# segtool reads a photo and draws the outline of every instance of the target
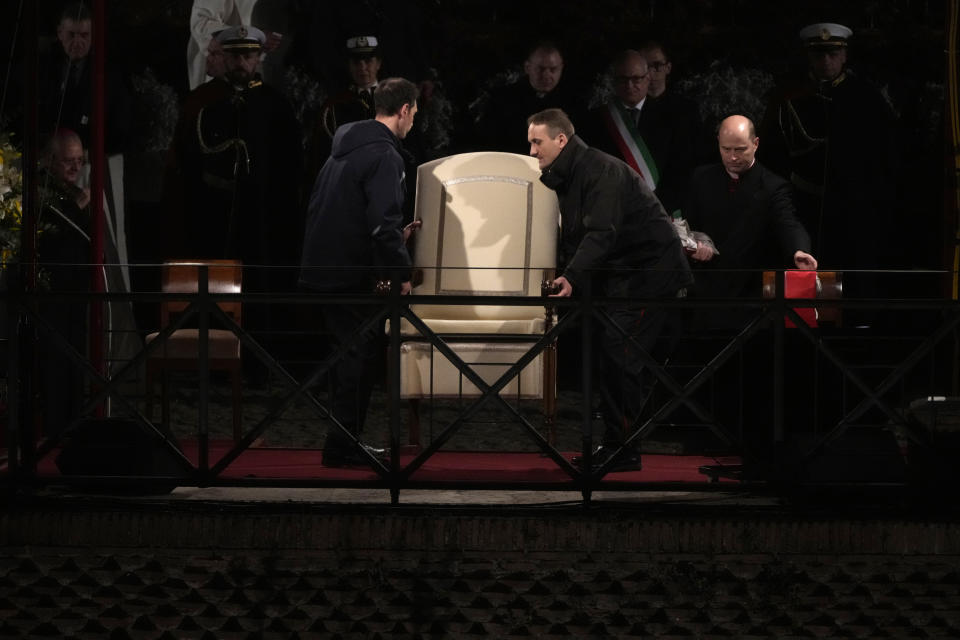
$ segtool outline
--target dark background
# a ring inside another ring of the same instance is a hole
[[[416,0],[399,4],[419,32],[423,54],[457,105],[476,97],[477,88],[489,77],[522,61],[528,47],[542,37],[556,40],[565,52],[567,77],[589,85],[617,50],[636,45],[649,36],[665,39],[673,51],[675,82],[721,63],[736,67],[758,69],[780,76],[803,65],[802,53],[797,46],[796,34],[803,25],[818,21],[840,22],[852,28],[851,66],[887,88],[895,105],[904,109],[926,83],[943,83],[946,5],[945,0],[875,0],[774,2],[767,0],[593,0],[589,2],[537,2]],[[181,95],[186,91],[185,58],[191,0],[106,0],[108,61],[129,75],[148,67]],[[338,18],[338,3],[292,0],[294,46],[287,62],[311,71],[311,33],[326,14]],[[27,0],[5,0],[0,18],[0,42],[9,43],[0,54],[7,60],[20,58],[18,11],[33,4]],[[37,0],[42,38],[53,39],[61,0]],[[369,0],[350,4],[387,5]]]
[[[745,77],[782,78],[803,68],[804,60],[795,35],[802,26],[817,21],[839,22],[853,28],[849,65],[882,88],[898,115],[898,153],[903,160],[898,202],[903,233],[905,266],[946,267],[945,218],[943,107],[946,0],[878,0],[773,2],[768,0],[593,0],[589,2],[536,2],[420,0],[393,4],[364,0],[344,4],[291,0],[293,46],[286,62],[309,77],[321,78],[316,59],[317,39],[335,32],[344,12],[360,7],[401,7],[410,41],[416,42],[422,62],[435,70],[435,77],[452,107],[450,153],[469,149],[470,106],[494,76],[518,67],[530,45],[543,37],[557,41],[565,53],[565,77],[589,92],[616,50],[638,46],[647,36],[663,39],[670,47],[674,64],[671,82],[698,96],[707,122],[714,125],[709,92],[724,91],[720,108],[748,111],[736,101],[754,89],[750,86],[732,86]],[[149,69],[181,99],[186,92],[186,50],[191,0],[107,0],[107,60],[128,79]],[[4,62],[4,112],[15,113],[20,107],[18,71],[23,51],[19,13],[32,5],[31,0],[4,0],[0,16],[0,40]],[[41,38],[48,43],[54,36],[60,0],[38,0]]]

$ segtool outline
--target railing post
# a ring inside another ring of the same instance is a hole
[[[390,488],[391,502],[396,505],[399,501],[400,463],[399,459],[400,445],[400,378],[401,374],[400,361],[400,313],[402,276],[398,271],[391,275],[391,282],[390,293],[388,298],[390,331],[389,340],[389,356],[387,362],[387,383],[390,438]]]
[[[198,373],[199,377],[198,396],[198,466],[202,476],[206,477],[209,472],[209,405],[208,401],[209,391],[209,329],[210,319],[209,266],[201,263],[198,267],[198,293],[200,305],[198,317]]]
[[[582,437],[581,454],[583,462],[581,469],[583,479],[583,486],[581,490],[585,506],[590,504],[592,490],[591,486],[593,481],[591,471],[593,465],[592,454],[593,450],[592,439],[593,407],[592,401],[593,365],[593,330],[594,312],[592,296],[591,278],[589,274],[584,279],[581,298],[582,354],[582,368],[581,372],[582,388],[581,410],[582,414]]]
[[[775,272],[775,304],[778,311],[774,321],[773,334],[774,343],[773,352],[773,450],[778,457],[782,450],[785,437],[784,428],[784,364],[785,320],[786,307],[785,300],[785,271],[780,269]]]
[[[92,5],[93,21],[93,44],[91,48],[90,62],[93,66],[91,77],[91,133],[89,153],[91,167],[90,198],[89,208],[90,218],[90,256],[91,270],[90,275],[91,291],[99,295],[106,291],[105,275],[104,234],[105,230],[104,205],[105,194],[104,190],[106,169],[104,140],[105,136],[105,103],[104,99],[105,83],[104,73],[106,33],[106,13],[104,0],[94,0]],[[104,325],[104,301],[98,297],[93,297],[88,308],[89,325],[88,330],[89,356],[91,364],[102,377],[107,374]],[[95,416],[102,417],[106,415],[107,407],[101,404],[95,410]],[[94,388],[98,387],[98,383],[92,383]]]
[[[31,415],[25,408],[32,406],[23,393],[23,373],[30,371],[21,362],[20,326],[23,316],[14,309],[19,310],[19,305],[13,302],[14,294],[20,298],[19,265],[13,265],[7,272],[7,298],[5,311],[7,326],[10,333],[7,337],[8,348],[4,394],[6,403],[6,439],[8,450],[8,466],[13,478],[18,478],[21,470],[22,460],[22,452],[26,438],[21,438],[25,430],[21,421],[24,415]]]

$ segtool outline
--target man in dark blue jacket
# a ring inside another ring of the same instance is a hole
[[[301,265],[300,284],[307,290],[358,295],[372,293],[378,279],[396,276],[398,267],[403,275],[402,294],[412,290],[407,270],[411,263],[405,242],[414,226],[403,227],[404,161],[400,141],[411,130],[417,110],[418,90],[414,84],[400,77],[383,80],[375,90],[376,118],[349,123],[337,128],[330,157],[320,171],[310,198]],[[353,336],[376,309],[371,305],[327,304],[321,306],[324,322],[332,338],[334,349],[351,344],[331,373],[331,414],[343,429],[335,425],[328,431],[322,460],[325,466],[365,465],[384,456],[384,450],[368,446],[357,440],[363,426],[372,386],[380,329],[378,323],[360,336]]]
[[[557,193],[562,221],[559,248],[561,276],[554,281],[558,296],[570,296],[590,285],[597,296],[639,299],[681,297],[693,279],[672,221],[641,176],[622,161],[588,146],[575,133],[572,122],[561,109],[547,109],[528,118],[529,153],[538,158],[542,182]],[[616,304],[606,309],[616,328],[598,320],[598,385],[605,423],[603,442],[593,453],[593,462],[609,471],[637,470],[641,459],[631,434],[651,388],[637,344],[650,355],[666,332],[674,328],[676,310],[640,304]]]

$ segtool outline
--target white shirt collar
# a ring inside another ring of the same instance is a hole
[[[628,110],[632,109],[641,110],[646,101],[646,97],[634,105],[629,105],[625,103],[624,102],[624,107],[628,109]]]
[[[756,159],[754,158],[750,166],[745,169],[739,174],[730,172],[731,171],[726,171],[733,180],[737,180],[741,179],[742,175],[750,171],[756,163]]]

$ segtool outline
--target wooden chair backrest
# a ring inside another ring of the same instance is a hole
[[[195,293],[199,291],[199,283],[201,275],[201,267],[207,266],[208,290],[212,293],[240,293],[242,289],[242,264],[240,260],[222,259],[212,260],[188,260],[164,262],[162,270],[162,292],[167,293]],[[161,302],[161,327],[169,325],[171,316],[183,312],[190,302],[185,300],[172,300]],[[241,301],[222,301],[217,305],[237,323],[241,325]]]

